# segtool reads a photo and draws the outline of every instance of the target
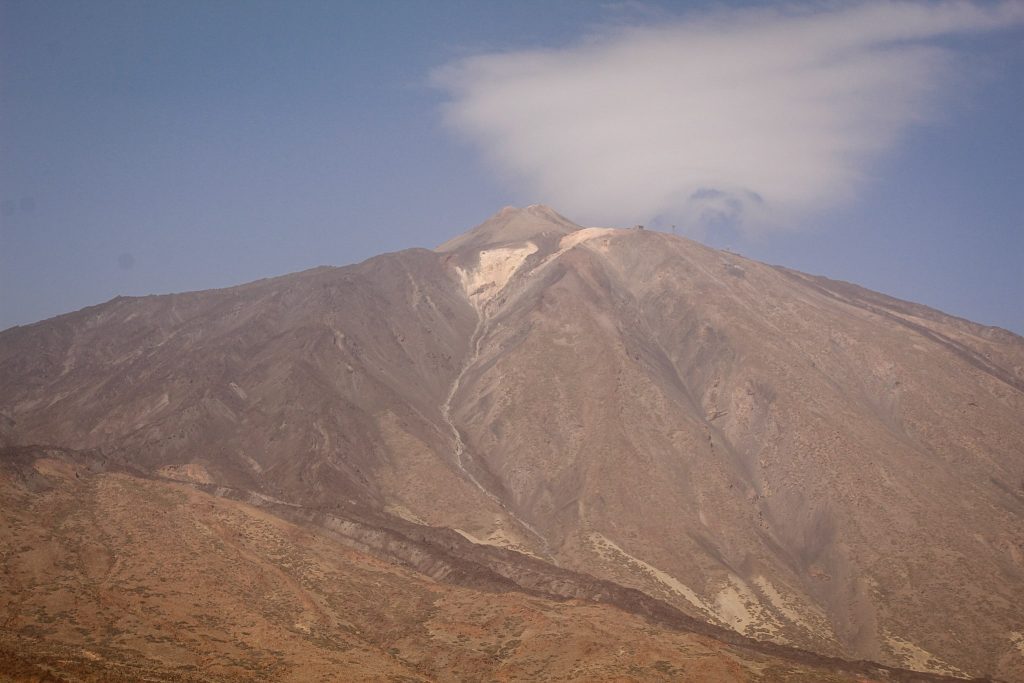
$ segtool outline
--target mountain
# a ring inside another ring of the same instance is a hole
[[[851,285],[756,262],[655,231],[581,228],[545,206],[507,209],[435,250],[414,249],[377,257],[355,266],[317,269],[222,290],[124,299],[0,333],[0,441],[7,459],[24,458],[27,447],[56,449],[58,463],[88,457],[145,484],[246,506],[244,515],[271,517],[383,560],[393,561],[449,588],[597,604],[764,656],[842,670],[838,660],[866,660],[936,675],[1024,678],[1024,340],[1006,331],[979,325]],[[26,588],[6,589],[7,624]],[[11,545],[4,556],[6,572],[25,555]],[[35,479],[10,476],[9,487]]]

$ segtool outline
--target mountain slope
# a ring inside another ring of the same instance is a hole
[[[642,590],[696,618],[749,635],[830,655],[938,672],[1024,680],[1024,634],[1018,606],[1024,583],[1024,340],[856,287],[773,267],[652,231],[579,228],[544,206],[506,210],[435,251],[409,250],[344,268],[323,268],[219,291],[124,299],[0,334],[0,438],[8,445],[46,444],[101,449],[108,457],[162,477],[221,487],[362,519],[454,529],[476,543],[508,547],[558,567]]]
[[[0,503],[8,513],[3,530],[5,588],[0,598],[0,680],[7,674],[53,680],[283,680],[306,681],[361,680],[395,681],[470,680],[555,678],[673,680],[681,677],[712,681],[854,681],[855,676],[724,644],[702,635],[663,628],[609,606],[573,601],[557,602],[514,592],[493,592],[448,586],[346,547],[325,533],[298,526],[246,504],[206,494],[181,484],[144,479],[123,471],[106,471],[93,459],[60,451],[8,451],[0,476]]]
[[[534,524],[580,568],[612,564],[609,574],[746,633],[797,642],[815,649],[893,661],[941,671],[985,671],[993,661],[1020,661],[1019,598],[1023,594],[1021,553],[1022,431],[1022,340],[942,316],[902,311],[892,299],[837,296],[832,286],[653,232],[589,230],[567,237],[561,255],[538,263],[522,284],[491,304],[481,354],[475,392],[463,400],[470,447]],[[970,657],[957,660],[964,632],[983,633]]]

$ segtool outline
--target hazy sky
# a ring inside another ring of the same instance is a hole
[[[600,2],[12,2],[0,0],[0,328],[34,321],[124,294],[136,295],[225,286],[324,264],[348,264],[384,251],[439,244],[508,204],[548,203],[578,223],[669,227],[762,260],[853,282],[1024,334],[1024,2],[811,4]]]

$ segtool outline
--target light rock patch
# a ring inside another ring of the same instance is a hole
[[[562,237],[559,243],[559,253],[563,252],[579,244],[599,237],[608,236],[617,231],[612,228],[589,227],[574,231]],[[600,245],[601,251],[607,251],[608,249],[606,245]]]
[[[637,570],[660,583],[670,591],[682,597],[695,607],[708,614],[718,616],[717,611],[707,603],[694,591],[674,577],[652,565],[628,553],[608,538],[597,532],[593,532],[587,536],[595,551],[605,559],[611,561],[617,561],[626,565],[631,569]]]
[[[889,633],[885,633],[885,641],[896,656],[902,658],[905,666],[920,671],[966,677],[967,673],[943,661],[931,653],[911,642]]]
[[[823,612],[819,610],[808,614],[801,610],[806,609],[800,601],[786,597],[764,576],[757,576],[754,580],[754,584],[780,614],[793,623],[802,627],[812,633],[828,633],[832,631]]]
[[[485,249],[479,253],[477,267],[465,269],[458,267],[457,271],[462,285],[471,303],[479,310],[505,288],[512,277],[530,255],[539,249],[533,242],[527,242],[522,246]]]
[[[745,581],[734,575],[729,575],[725,585],[715,596],[717,612],[722,620],[735,630],[746,635],[753,635],[757,631],[766,631],[771,634],[776,634],[781,625],[771,613],[763,608],[758,597]]]

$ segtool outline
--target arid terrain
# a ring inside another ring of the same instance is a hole
[[[546,207],[509,208],[435,250],[412,249],[341,268],[325,267],[227,289],[113,301],[0,334],[0,670],[13,679],[94,680],[940,680],[950,677],[1024,681],[1024,338],[844,283],[771,266],[656,231],[582,228]]]
[[[4,626],[0,642],[0,664],[22,674],[41,672],[98,680],[170,679],[397,680],[679,679],[845,681],[855,677],[659,625],[612,607],[584,600],[557,601],[498,587],[474,589],[450,585],[353,549],[324,530],[295,525],[255,506],[197,491],[192,486],[103,471],[92,459],[51,451],[6,453],[2,499],[7,516],[4,532]]]

